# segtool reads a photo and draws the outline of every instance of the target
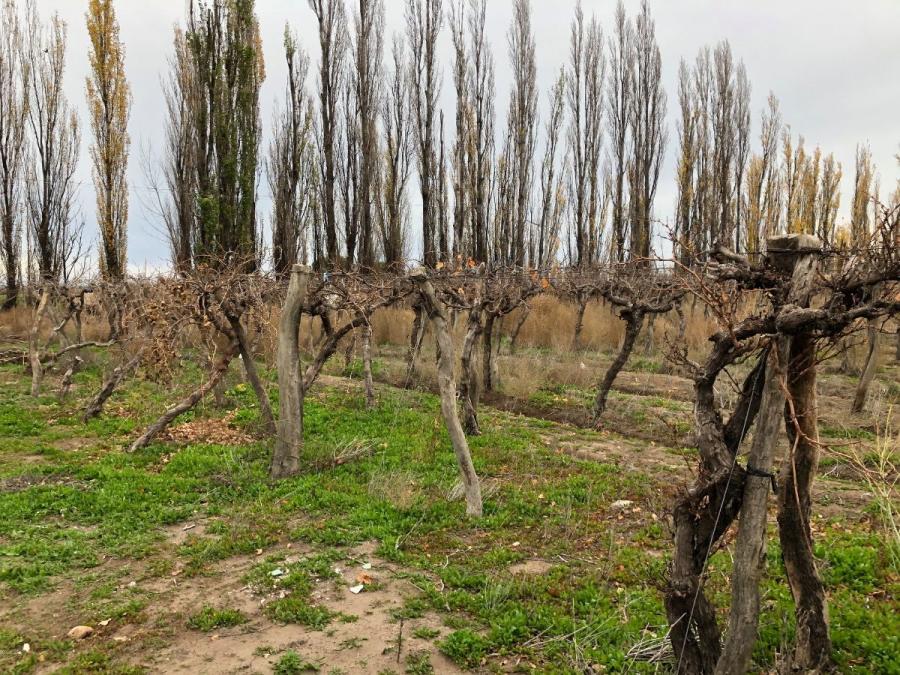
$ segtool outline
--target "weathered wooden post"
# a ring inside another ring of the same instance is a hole
[[[418,287],[424,310],[432,323],[438,344],[438,378],[442,413],[458,463],[465,492],[468,516],[481,517],[483,510],[480,482],[474,467],[467,440],[460,421],[456,405],[456,385],[454,379],[454,355],[453,342],[448,325],[448,319],[446,310],[438,298],[425,270],[420,267],[410,273],[410,279]]]
[[[302,311],[306,297],[310,274],[308,266],[293,265],[286,297],[279,323],[277,358],[277,369],[279,389],[280,409],[275,448],[269,470],[271,479],[279,479],[295,475],[299,470],[299,458],[303,443],[303,405],[304,393],[300,370],[299,331]]]
[[[771,345],[765,370],[765,381],[751,449],[748,457],[732,581],[732,599],[727,639],[716,668],[718,674],[747,673],[757,636],[759,611],[759,582],[765,563],[767,506],[768,493],[774,484],[773,468],[775,451],[786,402],[785,392],[796,364],[797,350],[792,348],[792,342],[799,347],[801,338],[793,340],[790,336],[777,335]],[[818,267],[822,244],[817,238],[807,235],[787,235],[768,239],[767,263],[784,274],[792,274],[786,309],[808,306]],[[814,398],[815,374],[814,367],[808,369],[812,374],[812,390]],[[804,349],[815,349],[804,342]]]

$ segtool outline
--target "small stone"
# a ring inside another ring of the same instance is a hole
[[[609,507],[614,510],[622,510],[629,507],[634,503],[630,500],[620,500],[613,502]]]
[[[94,630],[92,627],[83,625],[73,627],[68,633],[67,636],[68,637],[75,640],[79,640],[84,639],[88,637],[93,634]]]

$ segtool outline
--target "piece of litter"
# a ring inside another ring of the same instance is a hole
[[[256,550],[255,554],[258,556],[262,555],[263,551],[262,549],[256,549]]]
[[[363,573],[358,574],[356,578],[357,582],[364,585],[373,583],[373,577],[365,572],[361,572]]]
[[[517,547],[520,546],[520,542],[516,541],[517,542],[513,542],[511,546],[513,547]]]
[[[279,568],[274,570],[270,571],[270,576],[275,577],[280,577],[285,575],[285,571]]]
[[[632,505],[634,503],[630,500],[620,500],[613,502],[610,506],[611,509],[618,510],[624,509]]]
[[[111,621],[111,619],[106,619],[99,622],[99,625],[104,627],[107,626],[108,626]]]
[[[372,566],[371,563],[365,563],[362,565],[362,569],[367,570],[371,570]]]
[[[135,581],[131,581],[128,585],[129,588],[133,588],[137,586],[137,582]]]
[[[83,625],[79,625],[81,626],[76,626],[69,631],[67,635],[70,639],[80,640],[88,637],[93,634],[94,630],[92,627]]]
[[[350,592],[356,594],[358,594],[366,587],[362,584],[360,584],[349,588]]]
[[[22,646],[21,651],[24,653],[29,653],[31,649],[29,643],[24,643]]]
[[[126,642],[130,639],[126,636],[116,636],[112,639],[116,642]]]

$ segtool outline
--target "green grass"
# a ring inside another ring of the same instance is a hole
[[[192,576],[215,574],[217,562],[296,541],[313,551],[288,561],[283,555],[260,555],[241,581],[269,600],[262,611],[272,620],[324,631],[340,617],[312,600],[318,584],[340,584],[333,569],[346,558],[347,547],[375,540],[378,553],[421,590],[392,612],[398,622],[437,613],[449,629],[436,644],[449,659],[468,669],[511,657],[532,663],[541,672],[568,672],[583,658],[610,672],[651,672],[640,664],[628,664],[627,650],[649,633],[664,635],[666,622],[661,596],[671,544],[664,520],[650,521],[647,509],[618,521],[607,511],[611,501],[629,499],[660,514],[670,503],[670,487],[615,464],[577,461],[545,447],[540,436],[550,425],[482,409],[483,435],[470,440],[477,471],[497,487],[485,501],[485,516],[475,524],[464,516],[464,503],[446,501],[458,473],[435,396],[380,388],[378,408],[367,412],[361,393],[316,387],[305,403],[306,440],[302,475],[275,484],[267,479],[270,440],[238,446],[157,444],[131,455],[122,448],[172,398],[151,382],[131,381],[114,399],[128,415],[108,414],[85,425],[78,419],[77,396],[87,397],[100,381],[100,367],[90,366],[82,373],[74,399],[61,406],[53,396],[32,400],[18,370],[0,368],[13,385],[0,388],[0,479],[7,488],[0,492],[0,601],[14,605],[70,584],[71,608],[90,621],[141,622],[147,630],[179,630],[185,626],[156,626],[158,608],[150,594],[122,589],[134,568],[166,580],[177,565],[186,584]],[[843,672],[892,672],[900,669],[900,622],[894,609],[899,588],[882,541],[861,521],[817,528],[817,551],[829,596],[836,659]],[[0,626],[0,672],[28,672],[37,666],[36,653],[78,672],[129,672],[113,649],[94,644],[53,643],[38,624],[25,631]],[[769,546],[756,664],[767,669],[793,636],[793,608],[775,543]],[[188,618],[192,628],[209,631],[251,618],[227,608],[208,606]],[[714,555],[707,588],[718,607],[727,607],[730,556],[724,552]],[[235,422],[251,432],[259,422],[252,390],[239,385],[228,390],[229,405],[240,410]],[[362,441],[376,449],[373,454],[334,468],[317,469],[335,448]],[[206,528],[175,548],[165,544],[165,527],[202,519]],[[285,652],[274,668],[281,673],[308,672],[317,667],[293,652]],[[533,558],[553,562],[548,571],[537,575],[511,574],[510,565]],[[646,396],[645,406],[676,412],[687,404]],[[408,672],[429,672],[429,661],[412,659],[402,664]],[[197,418],[224,415],[207,403],[192,415]],[[412,634],[432,641],[441,633],[419,627]],[[539,391],[540,396],[570,396],[565,387]],[[26,640],[33,646],[31,655],[20,652]],[[566,636],[579,635],[577,650]],[[599,437],[582,430],[585,442]]]
[[[237,626],[247,622],[247,618],[243,613],[238,610],[225,608],[221,609],[206,606],[199,612],[188,619],[188,627],[201,631],[208,632],[218,628],[225,628]]]

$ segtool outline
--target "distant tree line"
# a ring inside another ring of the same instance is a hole
[[[685,262],[719,246],[750,255],[761,251],[767,237],[783,232],[814,233],[830,247],[850,246],[867,238],[879,189],[870,149],[858,147],[848,223],[838,224],[842,164],[819,148],[812,149],[783,122],[776,97],[771,95],[754,134],[750,77],[727,43],[701,49],[693,63],[681,62],[677,89],[676,168],[677,198],[671,223],[656,216],[657,190],[670,135],[665,127],[669,100],[662,83],[662,61],[648,0],[630,17],[620,1],[607,29],[577,6],[571,25],[568,54],[542,104],[537,84],[537,47],[529,0],[514,0],[506,47],[512,73],[505,131],[497,120],[494,52],[486,37],[487,0],[406,0],[404,29],[387,39],[384,0],[307,0],[318,34],[319,60],[313,61],[288,25],[282,46],[288,74],[269,140],[263,143],[259,91],[266,74],[255,0],[190,0],[184,23],[176,28],[164,86],[165,128],[160,165],[148,169],[169,241],[174,269],[184,272],[207,261],[239,260],[251,270],[270,264],[282,277],[299,261],[319,269],[401,267],[412,257],[431,267],[451,261],[544,268],[556,264],[583,267],[671,254]],[[63,92],[67,32],[59,16],[43,22],[33,1],[0,0],[0,265],[5,276],[5,306],[15,305],[19,287],[44,280],[64,283],[83,272],[86,250],[74,179],[82,128]],[[91,52],[86,86],[98,231],[98,272],[107,279],[123,278],[127,268],[129,121],[131,96],[113,0],[89,0],[86,18]],[[438,103],[446,72],[455,93],[455,110],[443,110]],[[445,31],[453,48],[451,64],[440,64],[437,44]],[[261,214],[257,201],[262,177],[272,197],[271,213]],[[271,242],[263,242],[261,218],[270,224]]]

